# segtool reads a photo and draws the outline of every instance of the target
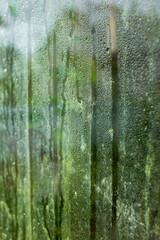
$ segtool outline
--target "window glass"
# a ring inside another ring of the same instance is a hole
[[[149,1],[125,0],[0,0],[0,154],[0,239],[5,240],[52,240],[101,240],[160,239],[160,82],[160,4],[158,0]]]

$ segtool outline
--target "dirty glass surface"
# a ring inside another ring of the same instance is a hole
[[[160,240],[160,235],[160,56],[160,2],[156,0],[129,0],[33,0],[0,0],[0,180],[0,240],[148,240]]]

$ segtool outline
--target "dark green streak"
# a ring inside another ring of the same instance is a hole
[[[56,50],[57,52],[56,47],[56,35],[54,31],[53,48],[53,143],[54,155],[55,169],[57,170],[58,161],[57,150],[57,59]]]
[[[32,107],[32,94],[33,96],[32,89],[32,56],[31,39],[31,22],[30,17],[29,15],[28,26],[28,114],[29,132],[29,152],[30,170],[30,202],[31,220],[31,240],[33,239],[33,164],[32,155],[33,137],[33,129],[32,123],[33,125]],[[30,13],[29,14],[30,16]]]
[[[117,239],[117,235],[116,231],[117,227],[117,193],[118,175],[118,169],[117,171],[118,165],[119,156],[118,149],[118,120],[119,122],[118,113],[118,78],[117,57],[117,53],[112,53],[112,98],[113,102],[112,109],[112,125],[113,131],[112,150],[112,239],[115,240]]]
[[[56,240],[60,240],[61,238],[61,226],[62,216],[61,203],[62,199],[61,182],[61,172],[59,172],[58,158],[57,149],[57,68],[56,64],[57,66],[56,39],[56,35],[54,31],[53,40],[53,101],[52,99],[53,103],[53,147],[54,155],[53,153],[54,165],[54,181],[56,185],[55,188],[55,231],[55,236]],[[58,181],[58,185],[57,183]]]
[[[54,106],[52,94],[52,89],[51,85],[52,79],[53,77],[53,92],[54,90],[54,85],[56,80],[55,78],[56,74],[53,65],[53,73],[52,70],[52,63],[50,49],[51,37],[50,37],[47,29],[48,29],[47,19],[46,12],[46,0],[44,0],[44,18],[45,28],[47,39],[47,50],[49,66],[49,76],[48,85],[49,103],[49,116],[50,132],[49,149],[49,158],[52,163],[53,161],[52,145],[52,141],[54,141],[53,132],[53,128],[52,111],[52,107],[54,112]],[[53,52],[53,57],[56,58],[56,56],[54,56],[55,53]],[[54,119],[56,118],[55,113],[53,117]],[[54,45],[53,47],[55,48]],[[54,78],[53,76],[54,73]],[[54,97],[54,92],[53,95]],[[55,42],[54,43],[55,45]],[[54,66],[54,63],[53,64]]]
[[[92,114],[91,133],[91,190],[90,201],[91,205],[90,212],[90,240],[95,240],[96,236],[96,181],[97,161],[97,140],[96,121],[96,112],[97,108],[96,103],[96,91],[97,71],[96,61],[95,50],[95,36],[94,38],[95,33],[94,24],[92,28],[93,41],[92,43],[93,47],[92,62],[91,77],[92,97]]]
[[[13,61],[14,49],[12,46],[11,51],[10,64],[11,68],[10,70],[11,88],[11,116],[12,126],[13,144],[14,150],[15,167],[15,174],[16,178],[15,183],[15,195],[16,207],[15,211],[16,221],[16,231],[15,236],[17,240],[18,238],[18,193],[17,189],[18,185],[18,165],[17,148],[16,139],[15,122],[15,116],[14,112],[16,108],[15,98],[14,93],[14,89],[13,72]]]

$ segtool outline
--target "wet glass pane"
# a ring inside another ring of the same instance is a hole
[[[0,240],[156,240],[160,239],[160,86],[160,4],[158,0],[149,1],[125,0],[0,0],[0,180]]]

